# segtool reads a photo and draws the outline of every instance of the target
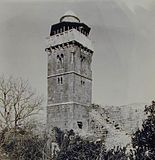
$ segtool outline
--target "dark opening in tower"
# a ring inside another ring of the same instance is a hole
[[[78,124],[79,130],[80,128],[81,130],[83,125],[81,121],[77,121],[77,126]]]

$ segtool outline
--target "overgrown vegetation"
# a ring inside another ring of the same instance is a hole
[[[79,136],[75,134],[73,130],[67,131],[64,133],[60,133],[62,132],[58,129],[57,128],[57,133],[58,133],[56,137],[57,137],[57,143],[59,144],[60,150],[60,151],[57,156],[56,160],[62,160],[66,159],[71,160],[81,160],[88,159],[95,160],[99,157],[101,150],[102,145],[102,141],[98,141],[94,142],[89,140],[83,139]]]
[[[152,105],[148,106],[145,106],[145,113],[148,115],[146,120],[144,121],[142,125],[142,129],[137,131],[133,136],[132,141],[133,141],[133,145],[135,154],[135,160],[154,160],[155,158],[155,101],[152,101]]]
[[[0,141],[1,145],[1,147],[3,150],[8,156],[11,160],[31,160],[42,159],[43,150],[42,152],[42,150],[44,146],[44,139],[36,135],[35,135],[30,131],[23,130],[22,128],[18,128],[17,132],[16,130],[16,135],[14,134],[14,130],[3,130],[1,133]]]

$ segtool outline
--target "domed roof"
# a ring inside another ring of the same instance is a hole
[[[78,17],[73,11],[70,10],[68,11],[60,18],[60,22],[65,22],[63,21],[70,22],[80,22],[80,19]]]

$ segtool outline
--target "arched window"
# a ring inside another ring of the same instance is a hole
[[[57,57],[57,69],[62,69],[64,66],[64,54],[62,53],[60,54],[58,54]]]

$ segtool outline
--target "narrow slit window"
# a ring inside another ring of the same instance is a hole
[[[61,84],[63,84],[63,77],[61,77],[60,80]]]
[[[60,80],[59,76],[57,80],[58,84],[60,84]]]

